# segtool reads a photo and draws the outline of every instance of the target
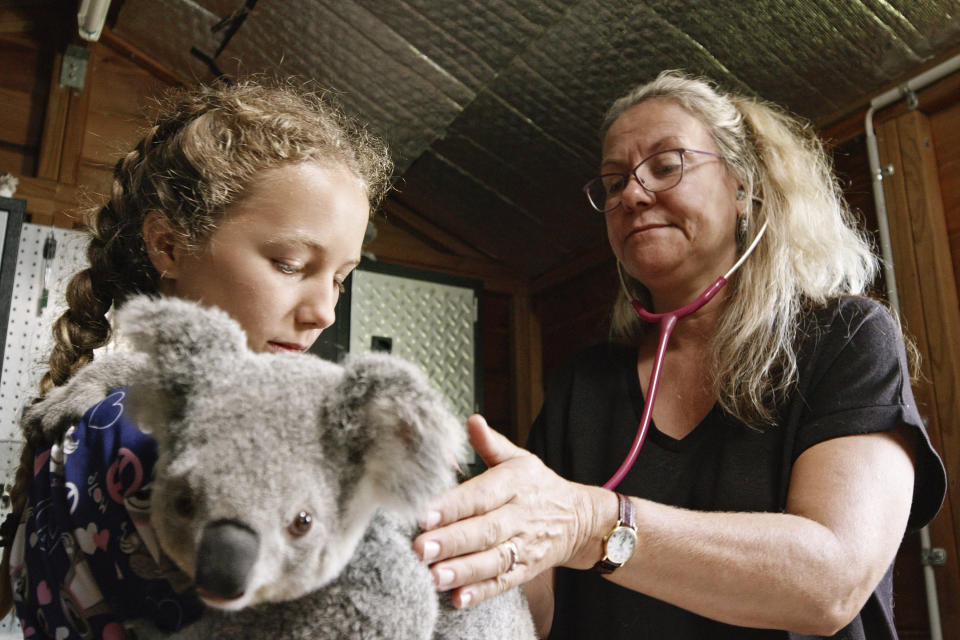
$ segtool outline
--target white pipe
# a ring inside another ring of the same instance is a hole
[[[110,0],[82,0],[81,4],[78,10],[78,26],[79,34],[84,40],[96,42],[100,38],[107,16],[110,4]]]
[[[876,110],[881,109],[931,83],[960,69],[960,54],[916,76],[904,84],[874,98],[871,102],[865,117],[865,128],[868,160],[878,223],[882,258],[888,298],[892,307],[899,315],[900,309],[895,276],[888,219],[882,183],[883,175],[881,170],[876,138],[873,127],[873,115]],[[943,640],[935,573],[929,561],[931,546],[931,541],[928,527],[924,526],[920,531],[921,549],[928,615],[930,626],[931,640]]]

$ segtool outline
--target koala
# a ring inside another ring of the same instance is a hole
[[[137,638],[405,639],[536,638],[523,592],[518,588],[467,610],[454,610],[447,595],[436,593],[429,571],[412,550],[415,518],[432,498],[453,485],[455,457],[466,447],[464,428],[416,366],[383,353],[357,356],[340,365],[303,354],[259,354],[248,350],[243,329],[224,312],[179,299],[138,297],[127,302],[118,314],[118,327],[134,350],[107,354],[84,367],[69,381],[27,409],[23,422],[24,435],[37,446],[60,441],[67,428],[111,389],[128,386],[128,407],[141,429],[155,437],[159,448],[149,500],[151,524],[164,554],[190,579],[209,610],[199,622],[166,636],[142,620],[130,625]]]

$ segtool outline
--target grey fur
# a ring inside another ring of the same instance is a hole
[[[447,596],[437,596],[428,569],[412,551],[413,521],[433,497],[454,484],[452,462],[465,446],[465,430],[418,368],[395,357],[371,353],[350,359],[342,366],[304,355],[252,353],[240,327],[223,312],[178,299],[134,298],[119,312],[118,325],[135,349],[98,358],[26,411],[24,435],[34,443],[52,443],[111,387],[130,386],[129,405],[140,427],[157,438],[159,455],[152,484],[151,523],[166,554],[189,576],[197,575],[197,552],[209,523],[238,527],[255,538],[256,560],[248,573],[231,575],[231,567],[210,567],[210,559],[201,559],[202,567],[230,584],[244,583],[241,596],[223,600],[200,621],[171,636],[177,638],[410,639],[535,638],[523,591],[516,589],[466,611],[453,610]],[[311,514],[310,530],[300,537],[290,534],[300,511]],[[138,637],[164,637],[150,625],[135,623]]]

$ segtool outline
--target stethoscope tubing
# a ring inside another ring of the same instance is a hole
[[[633,443],[620,466],[610,479],[601,486],[606,489],[615,489],[622,481],[632,468],[644,443],[650,424],[657,394],[663,361],[669,339],[679,319],[697,311],[713,298],[726,284],[728,279],[754,250],[767,228],[768,223],[764,222],[751,244],[728,272],[716,280],[691,302],[673,311],[662,313],[652,313],[644,309],[640,302],[630,297],[618,267],[621,283],[635,311],[642,320],[651,324],[658,323],[660,327],[658,343],[647,391],[647,398]]]

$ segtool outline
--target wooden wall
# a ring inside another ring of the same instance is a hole
[[[110,189],[110,167],[137,138],[146,97],[180,81],[146,56],[106,32],[101,42],[92,45],[85,92],[61,88],[57,80],[61,53],[70,39],[75,17],[70,3],[40,2],[35,10],[0,8],[0,100],[5,106],[0,122],[0,172],[10,171],[21,179],[16,196],[26,199],[32,222],[74,227],[83,208],[101,202]],[[388,200],[377,219],[378,237],[368,248],[385,262],[481,279],[481,339],[484,367],[484,408],[489,421],[516,441],[523,442],[541,403],[543,382],[559,363],[586,345],[602,340],[607,335],[609,310],[618,285],[610,251],[601,237],[594,251],[530,283],[490,261],[467,244],[430,225],[397,202]],[[945,89],[939,85],[927,92],[934,108],[930,122],[954,281],[960,281],[960,100],[956,82]],[[867,229],[877,229],[861,128],[845,126],[834,141],[837,166],[851,204],[862,213]],[[897,562],[897,616],[902,638],[928,638],[916,536],[908,536]],[[947,616],[953,616],[960,597],[949,585],[957,577],[940,580],[948,586]],[[956,440],[956,416],[937,427]],[[877,120],[903,115],[900,106]],[[957,547],[951,546],[953,557],[949,570],[955,572]],[[957,459],[951,461],[954,478],[960,478]],[[952,522],[944,535],[957,539]]]
[[[946,565],[936,569],[945,637],[960,637],[960,447],[960,429],[956,419],[960,412],[960,295],[957,288],[956,267],[959,254],[955,233],[951,239],[949,231],[960,217],[960,194],[956,173],[959,157],[954,130],[960,126],[960,105],[957,100],[960,77],[951,77],[921,96],[914,110],[894,109],[880,118],[876,128],[881,164],[894,170],[883,182],[889,218],[897,288],[904,325],[914,337],[923,362],[923,376],[914,386],[918,406],[927,423],[931,439],[942,455],[948,472],[948,494],[941,512],[928,528],[934,545],[946,551]],[[952,87],[953,100],[939,100],[935,98],[944,87]]]

